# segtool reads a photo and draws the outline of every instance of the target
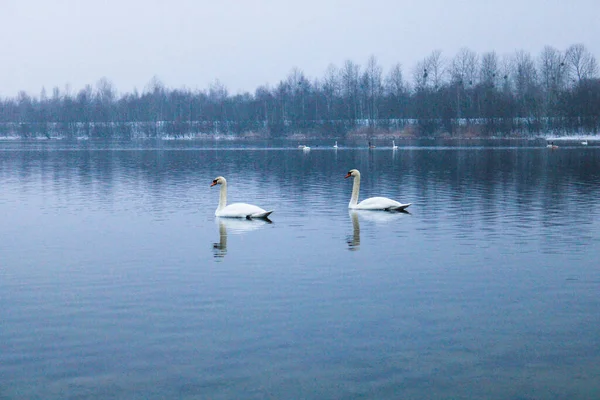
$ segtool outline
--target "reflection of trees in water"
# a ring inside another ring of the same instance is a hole
[[[203,202],[216,205],[217,197],[211,198],[207,186],[216,175],[225,175],[231,183],[232,200],[256,199],[260,203],[279,201],[274,207],[303,207],[308,209],[345,208],[350,197],[351,186],[342,178],[349,168],[359,168],[364,176],[361,188],[361,196],[381,195],[413,202],[412,210],[421,218],[426,228],[435,230],[442,219],[451,220],[464,235],[473,235],[484,223],[486,235],[492,236],[512,227],[515,235],[532,228],[559,230],[559,221],[567,219],[581,228],[571,235],[588,235],[600,198],[600,159],[596,148],[548,150],[544,148],[489,149],[483,148],[416,149],[392,151],[360,149],[338,151],[335,158],[331,149],[313,151],[307,156],[296,150],[187,150],[185,144],[178,148],[152,144],[153,150],[132,150],[117,144],[89,144],[73,145],[66,143],[44,144],[16,143],[2,145],[16,151],[4,151],[0,160],[0,176],[39,177],[43,189],[65,197],[75,193],[108,203],[124,193],[143,195],[152,210],[164,210],[166,202]],[[66,150],[52,151],[52,146],[60,146]],[[29,190],[24,186],[18,190]]]
[[[501,234],[514,236],[515,240],[531,236],[532,229],[537,229],[542,237],[551,239],[559,224],[579,225],[580,231],[564,232],[574,241],[578,238],[585,240],[591,228],[589,214],[580,210],[582,199],[593,202],[598,198],[600,178],[600,162],[594,154],[580,151],[551,152],[541,149],[452,149],[444,151],[423,152],[411,167],[416,168],[414,181],[417,199],[426,199],[429,203],[423,205],[426,211],[422,216],[429,228],[435,228],[439,223],[446,224],[450,219],[465,238],[480,234],[492,238]]]

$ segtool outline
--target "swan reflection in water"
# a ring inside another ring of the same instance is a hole
[[[360,223],[358,217],[358,211],[351,211],[349,212],[352,222],[353,230],[353,234],[348,236],[348,240],[347,241],[350,251],[355,251],[359,249],[360,243]]]
[[[359,250],[360,246],[360,219],[377,224],[383,224],[398,220],[401,214],[410,214],[407,210],[397,211],[382,211],[360,210],[350,210],[349,213],[352,223],[353,229],[352,235],[348,235],[347,238],[348,249],[351,251]]]
[[[227,253],[227,246],[228,234],[244,234],[244,233],[259,229],[264,226],[273,222],[270,219],[266,218],[254,220],[256,219],[247,220],[245,219],[223,218],[215,218],[219,226],[219,242],[213,244],[213,249],[214,257],[218,259],[225,257]]]

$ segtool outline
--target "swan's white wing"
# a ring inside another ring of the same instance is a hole
[[[267,211],[257,206],[245,203],[234,203],[227,206],[220,210],[216,211],[215,215],[219,217],[240,218],[265,218],[273,211]]]
[[[366,210],[403,210],[412,204],[409,203],[407,204],[403,204],[397,201],[388,198],[382,197],[374,197],[363,200],[359,203],[353,208]]]

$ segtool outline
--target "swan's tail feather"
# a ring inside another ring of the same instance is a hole
[[[247,219],[255,219],[253,218],[260,219],[268,219],[268,217],[273,211],[272,209],[271,211],[267,211],[263,213],[252,214],[247,216]]]
[[[409,203],[405,204],[401,204],[400,206],[395,207],[391,207],[387,210],[394,211],[403,211],[411,205],[413,203]]]

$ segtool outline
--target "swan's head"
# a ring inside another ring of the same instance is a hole
[[[346,178],[360,176],[360,172],[356,169],[351,169],[347,174],[345,177]]]
[[[214,186],[218,184],[224,184],[226,183],[226,179],[224,177],[220,176],[216,178],[212,181],[212,182],[210,186]]]

